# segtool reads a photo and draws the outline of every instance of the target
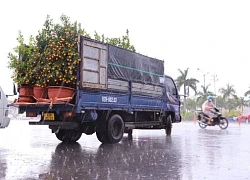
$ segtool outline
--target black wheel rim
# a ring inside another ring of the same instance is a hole
[[[118,137],[120,135],[122,128],[122,124],[120,122],[116,121],[115,121],[112,126],[111,129],[111,133],[113,137]]]

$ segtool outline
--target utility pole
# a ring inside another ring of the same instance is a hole
[[[217,75],[215,74],[213,74],[212,77],[213,77],[214,87],[214,94],[215,96],[214,101],[216,107],[216,96],[217,98],[216,91],[216,81],[218,81]]]
[[[206,87],[205,78],[206,75],[210,73],[209,72],[205,73],[199,68],[196,69],[200,71],[201,71],[204,79],[204,89]]]

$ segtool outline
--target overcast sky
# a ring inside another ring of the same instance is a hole
[[[59,22],[59,17],[64,14],[70,17],[72,21],[76,21],[80,22],[87,32],[92,35],[95,31],[108,37],[118,37],[125,34],[126,29],[129,29],[131,42],[139,53],[152,57],[164,60],[165,68],[165,73],[175,78],[180,75],[178,69],[184,70],[190,67],[189,76],[198,79],[201,83],[197,86],[203,85],[203,74],[209,73],[206,76],[206,85],[211,83],[210,90],[214,92],[213,75],[217,75],[216,90],[222,87],[226,87],[227,82],[235,87],[238,96],[243,96],[244,92],[250,89],[250,22],[250,0],[211,0],[207,1],[203,0],[156,0],[152,1],[142,0],[128,0],[124,1],[112,0],[92,0],[86,1],[70,0],[49,0],[37,1],[21,0],[9,0],[7,1],[1,1],[0,10],[1,23],[0,34],[0,63],[1,80],[0,84],[7,94],[12,93],[12,86],[11,73],[7,66],[7,55],[16,45],[16,38],[18,34],[18,30],[21,30],[27,40],[30,35],[37,35],[38,30],[41,29],[47,15],[51,16],[55,22]],[[202,71],[197,71],[198,67]]]

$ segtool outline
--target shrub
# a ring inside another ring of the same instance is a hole
[[[194,114],[195,116],[194,112],[187,112],[181,111],[182,120],[193,120],[194,118]]]

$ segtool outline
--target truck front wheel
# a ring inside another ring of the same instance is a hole
[[[60,130],[56,133],[55,134],[58,139],[59,140],[63,142],[75,142],[79,140],[82,134],[83,133],[78,130]]]
[[[171,135],[172,127],[172,119],[171,115],[169,115],[166,120],[166,124],[165,129],[166,135],[169,136]]]

